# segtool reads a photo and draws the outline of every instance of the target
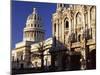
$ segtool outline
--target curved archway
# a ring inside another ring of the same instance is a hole
[[[81,39],[81,34],[79,34],[78,36],[78,40],[80,43]]]
[[[82,23],[82,16],[80,12],[79,11],[76,15],[76,26],[77,28],[83,26],[81,25]]]
[[[95,11],[95,7],[91,7],[90,10],[90,22],[93,23],[91,22],[95,21],[96,16],[95,13],[96,9]]]
[[[69,21],[67,17],[64,19],[64,27],[68,29],[69,27]]]
[[[65,28],[69,28],[69,22],[67,21],[65,21]]]
[[[76,41],[80,41],[79,37],[80,39],[80,36],[79,35],[83,26],[82,25],[82,14],[79,12],[77,12],[75,16],[76,20],[75,29]]]
[[[91,36],[94,40],[95,38],[96,32],[95,28],[96,30],[96,11],[94,6],[90,8],[90,18],[91,30]]]

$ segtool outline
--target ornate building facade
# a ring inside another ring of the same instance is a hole
[[[26,26],[24,29],[23,37],[23,41],[16,44],[15,50],[12,50],[12,61],[13,59],[12,67],[15,68],[19,68],[23,67],[24,68],[50,66],[52,67],[50,69],[54,71],[69,70],[89,69],[95,69],[96,67],[96,7],[91,5],[71,5],[61,4],[57,4],[57,8],[55,13],[52,14],[52,38],[48,38],[47,40],[43,40],[45,35],[43,27],[41,18],[38,14],[35,8],[33,9],[33,13],[27,17]]]
[[[51,56],[53,56],[52,60],[55,60],[51,63],[55,66],[58,67],[58,70],[63,70],[61,69],[68,70],[72,70],[83,69],[87,69],[96,68],[96,29],[96,7],[91,5],[71,5],[61,4],[57,4],[57,8],[55,13],[52,16],[52,28],[53,34],[52,32],[54,39],[54,48],[51,52]]]

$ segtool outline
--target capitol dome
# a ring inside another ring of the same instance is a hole
[[[43,40],[44,38],[44,33],[43,24],[41,18],[38,13],[37,14],[36,8],[33,8],[33,10],[32,14],[31,14],[27,17],[26,26],[24,29],[23,40],[25,41],[29,41],[38,42]]]

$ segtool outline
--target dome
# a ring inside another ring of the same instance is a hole
[[[44,31],[42,22],[41,18],[37,12],[35,7],[34,9],[33,7],[33,11],[32,14],[31,14],[27,17],[26,26],[24,29],[24,33],[23,37],[24,35],[23,39],[26,41],[34,41],[34,42],[43,40],[44,38]]]

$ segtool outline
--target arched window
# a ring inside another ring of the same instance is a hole
[[[23,60],[23,55],[20,56],[21,60]]]
[[[76,23],[77,27],[80,27],[82,23],[82,17],[80,13],[77,13],[76,18]]]
[[[62,7],[62,4],[60,4],[60,7]]]
[[[68,30],[69,26],[69,20],[67,16],[64,20],[64,28],[66,29],[67,28]]]
[[[36,27],[36,24],[33,26]]]
[[[65,28],[69,28],[69,22],[67,20],[65,23]]]
[[[80,33],[78,36],[78,41],[80,41],[81,37]]]
[[[90,17],[91,29],[91,35],[94,40],[96,35],[96,29],[95,31],[96,27],[95,29],[96,25],[95,22],[96,24],[96,15],[95,11],[96,13],[95,7],[91,7],[90,12]]]
[[[36,15],[35,13],[34,18],[36,21]]]
[[[39,28],[39,23],[38,26]]]
[[[90,18],[91,22],[95,21],[95,16],[96,18],[95,12],[95,8],[93,6],[90,10]]]

